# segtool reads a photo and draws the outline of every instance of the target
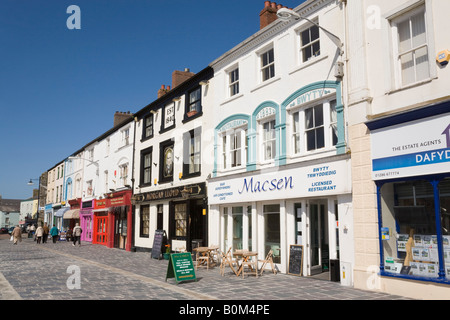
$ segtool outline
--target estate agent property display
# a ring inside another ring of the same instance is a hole
[[[377,120],[367,123],[371,132],[372,148],[373,178],[377,185],[381,253],[380,262],[381,275],[386,275],[443,282],[450,282],[450,121],[449,104],[445,103],[418,111],[411,111],[395,118]]]

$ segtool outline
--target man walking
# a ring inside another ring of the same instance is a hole
[[[71,245],[75,246],[77,241],[78,241],[79,246],[81,246],[81,244],[80,240],[82,232],[82,228],[80,227],[78,223],[76,223],[76,225],[73,230],[73,238],[74,236],[73,244]]]
[[[17,245],[17,242],[21,242],[22,240],[22,231],[18,224],[16,226],[12,232],[11,234],[13,237],[13,244],[16,245]]]

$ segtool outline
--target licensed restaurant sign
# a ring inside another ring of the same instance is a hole
[[[293,198],[316,196],[323,196],[343,194],[351,192],[351,172],[349,159],[344,159],[283,170],[273,170],[258,174],[249,175],[232,178],[219,178],[209,181],[208,194],[208,203],[213,204],[236,203],[246,201],[260,201]]]
[[[447,172],[450,164],[450,114],[446,114],[437,116],[409,122],[383,128],[371,131],[372,155],[372,176],[373,180],[381,180],[408,177],[423,175],[436,174]]]

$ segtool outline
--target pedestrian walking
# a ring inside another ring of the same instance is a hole
[[[13,244],[16,245],[17,245],[17,243],[22,241],[22,231],[18,224],[13,230],[11,234],[13,237]]]
[[[47,243],[47,241],[49,233],[49,228],[47,224],[48,223],[45,223],[43,228],[44,234],[43,233],[42,243]]]
[[[50,231],[50,235],[52,236],[53,243],[56,243],[58,239],[59,233],[58,228],[55,226],[53,226]]]
[[[36,227],[33,223],[30,228],[30,230],[33,237],[35,235]]]
[[[36,230],[35,237],[36,235],[36,240],[37,244],[40,244],[41,242],[42,236],[43,238],[44,231],[42,226],[39,226]]]
[[[82,232],[82,228],[80,227],[78,223],[76,223],[76,225],[73,229],[73,239],[74,237],[73,243],[73,247],[74,245],[75,247],[77,240],[80,247],[81,245],[81,244],[80,240]]]

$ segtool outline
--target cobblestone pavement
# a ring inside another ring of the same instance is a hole
[[[338,283],[301,277],[266,272],[260,277],[249,276],[243,279],[234,275],[231,270],[222,277],[217,267],[208,270],[199,268],[196,273],[197,281],[183,282],[178,284],[172,279],[165,280],[168,262],[151,258],[149,253],[139,252],[129,252],[84,242],[79,246],[74,246],[70,243],[65,242],[37,244],[31,239],[25,239],[17,245],[4,238],[0,240],[0,300],[7,300],[143,300],[232,300],[247,301],[328,300],[407,300],[402,297],[375,292],[359,290],[342,286]],[[75,287],[76,281],[72,281],[77,273],[79,277],[79,288]]]

